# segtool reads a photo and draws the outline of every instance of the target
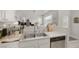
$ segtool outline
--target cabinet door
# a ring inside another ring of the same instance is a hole
[[[47,44],[40,45],[39,48],[50,48],[50,44],[47,43]]]
[[[6,19],[9,21],[16,21],[15,16],[15,11],[13,10],[6,10]]]
[[[38,47],[37,40],[24,40],[19,42],[19,47],[22,48],[37,48]]]
[[[39,48],[50,48],[50,39],[48,38],[42,38],[38,40]]]
[[[10,43],[2,43],[0,44],[0,48],[18,48],[18,43],[20,42],[12,42]]]
[[[73,40],[75,41],[70,41],[69,43],[69,47],[67,48],[79,48],[79,40]]]

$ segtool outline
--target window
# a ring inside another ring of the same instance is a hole
[[[35,24],[39,26],[42,25],[42,17],[40,16],[35,19],[33,19],[31,20],[32,24]]]
[[[61,23],[62,21],[62,26],[65,27],[69,27],[69,25],[68,16],[64,16],[63,15],[62,19]]]
[[[41,25],[42,23],[42,17],[39,17],[38,20],[38,25]]]
[[[44,25],[47,26],[48,24],[53,22],[53,16],[51,14],[50,16],[44,17]]]

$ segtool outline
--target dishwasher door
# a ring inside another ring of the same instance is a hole
[[[51,38],[50,41],[51,42],[50,45],[51,48],[65,48],[65,36],[63,36],[59,37]]]

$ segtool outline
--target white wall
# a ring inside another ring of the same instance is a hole
[[[74,10],[72,11],[71,12],[71,26],[72,24],[71,29],[71,35],[72,35],[78,38],[79,40],[79,23],[77,24],[78,23],[73,23],[74,16],[75,17],[79,17],[79,10]]]
[[[53,15],[53,23],[58,24],[58,10],[36,10],[35,14],[34,15],[33,10],[17,10],[15,14],[17,15],[15,16],[25,16],[27,20],[29,18],[32,23],[36,22],[37,20],[38,22],[38,18],[42,16],[39,15],[44,15],[42,17],[48,16],[49,15]]]
[[[59,25],[60,27],[62,23],[61,22],[62,17],[65,16],[69,16],[69,34],[74,37],[79,39],[79,24],[77,24],[73,23],[73,18],[75,17],[79,17],[79,10],[71,10],[73,11],[69,10],[61,10],[57,13],[59,13],[58,20],[59,18]]]
[[[36,11],[32,10],[17,10],[15,14],[17,15],[15,16],[21,16],[26,18],[26,21],[28,19],[33,23],[37,22],[39,18],[40,17],[42,17],[40,16],[47,12],[47,10],[34,10]]]

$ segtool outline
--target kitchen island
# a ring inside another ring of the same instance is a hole
[[[52,38],[64,36],[66,37],[67,36],[66,33],[64,33],[59,31],[55,31],[53,32],[46,32],[44,33],[48,36],[42,36],[38,37],[40,36],[34,37],[30,37],[25,39],[21,36],[23,36],[23,34],[15,35],[8,36],[4,38],[3,37],[0,41],[0,48],[50,48],[50,45],[51,41],[50,43],[50,38]],[[65,40],[66,42],[66,39]]]
[[[57,31],[53,31],[55,32],[45,32],[43,33],[47,35],[48,36],[43,36],[37,37],[39,36],[35,37],[31,37],[24,39],[20,40],[19,45],[19,47],[24,48],[51,48],[51,38],[61,37],[62,36],[67,37],[67,34],[63,32]],[[67,42],[66,43],[66,38],[63,38],[65,42],[64,42],[65,47],[64,45],[65,48],[67,46],[65,45]]]

